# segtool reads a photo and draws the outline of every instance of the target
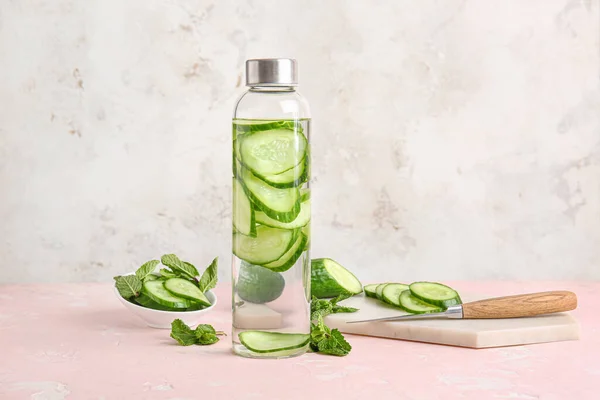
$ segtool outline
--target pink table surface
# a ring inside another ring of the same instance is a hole
[[[597,399],[600,386],[600,334],[599,329],[600,283],[517,283],[513,282],[479,283],[458,282],[453,284],[459,289],[501,295],[556,289],[573,290],[579,295],[579,308],[573,313],[581,324],[581,340],[575,341],[479,350],[412,342],[347,335],[353,349],[350,355],[341,358],[316,354],[283,360],[252,360],[231,354],[229,337],[212,346],[179,347],[169,336],[169,331],[149,328],[140,320],[128,312],[115,298],[110,284],[64,284],[0,285],[0,400],[25,399],[173,399],[354,399],[542,399],[546,400]],[[207,317],[207,322],[222,330],[230,331],[229,287],[222,285],[218,288],[219,304]]]

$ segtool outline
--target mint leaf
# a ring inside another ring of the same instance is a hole
[[[333,313],[350,313],[358,311],[358,309],[353,307],[338,306],[334,306],[336,307],[333,307]]]
[[[166,266],[171,268],[175,272],[179,272],[185,274],[191,278],[196,278],[199,274],[196,268],[192,264],[182,262],[176,255],[172,254],[166,254],[161,257],[161,262]]]
[[[140,267],[136,270],[135,274],[139,279],[143,281],[147,276],[153,273],[156,267],[160,262],[161,261],[156,260],[152,260],[145,263]]]
[[[320,353],[338,356],[345,356],[351,351],[352,347],[345,339],[338,329],[333,329],[326,339],[322,339],[318,344],[318,350]]]
[[[159,270],[160,275],[166,278],[172,278],[179,277],[179,274],[177,274],[168,269],[164,268]]]
[[[192,345],[197,343],[196,333],[180,319],[177,319],[172,322],[171,327],[171,332],[170,336],[174,339],[180,344],[184,346]]]
[[[139,293],[142,288],[142,282],[137,276],[133,275],[128,275],[126,276],[120,276],[114,277],[115,281],[115,285],[117,289],[122,297],[127,299],[133,297],[138,297]]]
[[[218,335],[225,335],[225,333],[220,331],[216,331],[211,325],[207,324],[202,324],[197,326],[195,333],[197,340],[197,344],[204,345],[208,345],[213,344],[219,341]]]
[[[218,257],[216,257],[203,273],[198,283],[199,288],[203,293],[215,287],[217,283],[218,279]]]

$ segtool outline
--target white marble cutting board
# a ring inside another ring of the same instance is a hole
[[[331,328],[338,328],[342,333],[346,333],[440,344],[474,348],[483,348],[508,346],[557,341],[574,340],[579,339],[579,325],[572,315],[568,313],[559,313],[535,317],[507,319],[479,320],[439,319],[406,321],[387,321],[347,324],[346,321],[364,319],[378,318],[394,315],[404,315],[405,313],[376,299],[368,298],[361,294],[341,302],[340,304],[358,308],[359,312],[334,314],[326,317],[325,322]],[[485,298],[485,296],[461,295],[464,303]]]

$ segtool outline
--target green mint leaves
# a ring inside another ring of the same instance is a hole
[[[201,291],[204,292],[214,288],[216,286],[218,279],[217,268],[218,270],[218,256],[211,263],[204,272],[199,280],[198,285]]]
[[[191,278],[196,278],[199,274],[198,270],[191,264],[181,261],[176,255],[172,254],[166,254],[161,257],[161,263],[170,268],[173,272],[178,273],[184,274]]]
[[[330,314],[352,312],[358,311],[358,309],[351,307],[339,306],[337,303],[347,298],[351,297],[351,294],[344,294],[330,300],[324,299],[319,299],[313,296],[311,303],[311,320],[317,322],[311,324],[311,336],[310,347],[315,352],[338,356],[346,356],[351,350],[351,346],[338,329],[331,329],[325,325],[323,318]]]
[[[334,329],[332,330],[324,324],[322,316],[319,316],[316,324],[312,323],[311,326],[311,337],[310,346],[313,351],[325,354],[340,356],[345,356],[351,351],[352,347],[345,339],[338,329]]]
[[[153,273],[156,267],[160,262],[161,261],[155,260],[151,260],[142,265],[135,273],[136,276],[142,281],[147,277]]]
[[[210,324],[204,324],[198,325],[195,330],[192,329],[181,320],[176,318],[171,325],[171,332],[170,336],[174,339],[181,345],[188,346],[196,344],[199,345],[210,345],[219,341],[218,336],[225,335],[225,333],[220,331],[216,331]]]
[[[352,295],[341,295],[331,300],[319,299],[314,296],[312,297],[311,306],[311,320],[316,320],[320,317],[324,317],[330,314],[339,313],[345,313],[354,312],[358,311],[358,309],[351,307],[338,306],[337,303],[351,296]]]
[[[132,297],[137,297],[142,289],[142,281],[135,275],[129,275],[125,276],[118,276],[114,277],[116,287],[120,294],[123,298],[128,299]]]

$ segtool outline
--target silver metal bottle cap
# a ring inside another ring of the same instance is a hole
[[[297,86],[297,63],[295,59],[277,58],[275,59],[250,59],[246,61],[246,86]]]

